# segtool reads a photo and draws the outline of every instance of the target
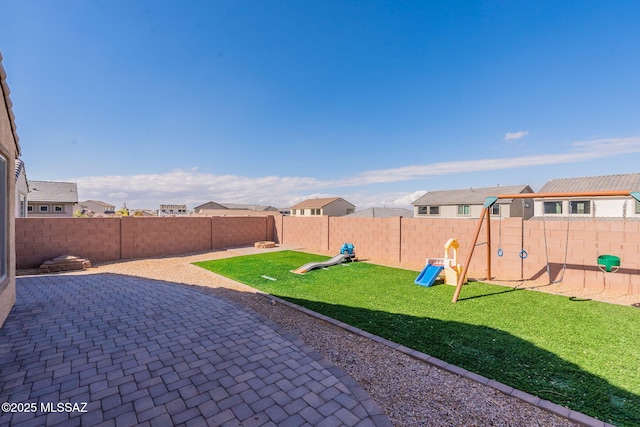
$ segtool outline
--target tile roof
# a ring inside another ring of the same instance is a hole
[[[237,210],[241,209],[255,211],[277,211],[277,209],[271,206],[258,205],[248,204],[223,203],[222,203],[221,205],[229,209]]]
[[[398,217],[398,216],[402,217],[409,218],[413,217],[413,211],[407,209],[399,208],[374,207],[358,211],[344,217],[374,217],[381,218]]]
[[[577,192],[600,191],[612,191],[619,190],[640,191],[640,173],[636,174],[623,174],[602,176],[598,176],[575,178],[553,179],[548,181],[541,189],[539,193],[556,192]]]
[[[194,207],[194,211],[196,211],[200,209],[228,209],[227,207],[221,204],[211,201],[210,201],[200,205]]]
[[[292,209],[317,208],[322,208],[325,206],[338,200],[342,200],[350,204],[355,207],[356,206],[339,197],[333,197],[331,198],[320,198],[308,199],[301,202],[291,207]]]
[[[87,200],[79,203],[81,204],[92,203],[105,207],[114,207],[114,205],[104,202],[97,200]]]
[[[19,138],[16,131],[15,117],[12,108],[12,102],[10,98],[10,90],[6,80],[7,75],[2,64],[3,57],[0,52],[0,90],[2,98],[0,102],[4,103],[7,113],[9,117],[9,122],[11,127],[14,143],[17,151],[16,158],[20,153]]]
[[[519,185],[515,186],[503,186],[449,190],[435,191],[429,192],[412,203],[415,206],[442,205],[453,205],[462,203],[467,204],[483,204],[487,196],[493,196],[507,194],[533,193],[533,190],[527,185]]]
[[[30,190],[28,196],[28,200],[31,202],[49,202],[72,203],[78,203],[77,183],[42,181],[32,181],[34,180],[28,182]]]

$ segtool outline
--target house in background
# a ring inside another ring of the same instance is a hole
[[[355,205],[354,205],[340,197],[334,197],[332,198],[322,198],[308,199],[291,207],[291,216],[319,216],[323,215],[338,216],[344,216],[355,212]]]
[[[187,204],[160,204],[158,212],[158,216],[165,216],[186,215],[187,213]]]
[[[28,206],[28,217],[72,217],[74,212],[73,208],[78,202],[77,184],[68,182],[40,181],[29,181]]]
[[[401,217],[408,218],[412,218],[414,215],[413,211],[408,209],[400,208],[373,207],[355,212],[345,216],[348,217],[357,217],[378,218]]]
[[[212,211],[245,210],[255,212],[260,212],[264,211],[275,212],[279,210],[275,207],[255,204],[248,204],[226,203],[218,203],[211,201],[207,202],[207,203],[194,207],[194,213],[209,213]]]
[[[3,57],[0,53],[0,325],[3,324],[16,301],[16,292],[15,269],[16,264],[15,247],[15,233],[16,189],[15,162],[20,154],[19,138],[17,134],[9,88],[6,81],[6,74],[2,62]]]
[[[194,208],[194,213],[198,214],[199,213],[207,213],[207,211],[229,210],[228,209],[228,208],[222,204],[221,204],[211,201],[195,207]]]
[[[633,218],[640,219],[640,203],[631,196],[614,196],[610,197],[599,197],[555,198],[535,199],[534,203],[535,209],[535,217],[554,218]],[[625,191],[636,192],[640,191],[640,173],[636,174],[625,174],[574,178],[554,179],[548,181],[541,189],[539,193],[593,192],[598,191]]]
[[[21,159],[15,159],[15,177],[16,183],[15,206],[15,217],[27,217],[28,207],[27,201],[29,189],[26,174],[24,163]]]
[[[194,207],[194,214],[212,216],[260,216],[273,215],[280,212],[276,207],[253,204],[219,203],[209,201],[210,202]]]
[[[115,205],[110,204],[102,201],[94,200],[86,200],[77,204],[73,207],[74,212],[79,211],[87,215],[92,216],[115,215],[116,210]]]
[[[534,193],[529,185],[518,185],[516,186],[503,186],[436,191],[429,192],[412,203],[414,207],[414,217],[465,218],[478,218],[481,214],[486,197],[493,196],[515,194]],[[505,218],[510,217],[522,217],[527,220],[534,215],[533,197],[529,199],[501,199],[492,206],[491,215],[495,217]]]

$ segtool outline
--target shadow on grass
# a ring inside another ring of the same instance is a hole
[[[391,313],[280,296],[286,300],[395,342],[420,351],[466,369],[553,402],[619,426],[640,426],[640,396],[614,386],[603,379],[583,370],[578,366],[511,334],[485,326]],[[630,367],[630,374],[636,375],[636,367]]]

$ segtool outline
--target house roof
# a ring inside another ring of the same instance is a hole
[[[378,218],[401,217],[409,218],[413,217],[413,211],[407,209],[399,208],[374,207],[358,211],[344,217],[374,217]]]
[[[247,204],[224,203],[223,203],[222,206],[228,209],[240,210],[263,211],[277,211],[277,209],[271,206],[270,206]]]
[[[261,205],[251,204],[222,203],[218,203],[211,201],[207,202],[207,203],[194,207],[194,212],[201,209],[205,209],[218,210],[220,209],[224,210],[228,209],[233,210],[240,210],[263,211],[277,211],[278,209],[274,207]]]
[[[1,96],[0,103],[4,103],[5,108],[8,115],[13,137],[14,143],[17,151],[16,154],[16,158],[20,153],[19,138],[16,131],[15,117],[12,108],[12,102],[10,98],[10,90],[6,80],[7,75],[2,64],[3,57],[1,53],[0,54],[0,98]]]
[[[572,192],[607,191],[625,190],[634,191],[640,191],[640,173],[636,174],[623,174],[602,176],[598,176],[575,178],[553,179],[548,181],[541,189],[539,193]]]
[[[114,207],[115,205],[107,203],[102,201],[94,200],[87,200],[79,203],[81,204],[92,203],[105,207]]]
[[[412,203],[415,206],[442,205],[453,205],[462,203],[467,204],[483,204],[487,196],[494,196],[508,194],[533,193],[529,185],[517,185],[515,186],[503,186],[449,190],[435,191],[429,192]],[[508,203],[508,199],[502,199]]]
[[[291,209],[302,209],[309,208],[313,209],[322,208],[336,201],[341,200],[355,207],[356,206],[339,197],[333,197],[331,198],[320,198],[308,199],[301,202],[291,207]]]
[[[77,183],[42,181],[33,181],[29,181],[29,202],[49,202],[72,203],[78,203]]]
[[[200,209],[228,209],[227,207],[221,204],[211,201],[210,201],[201,205],[194,207],[194,211],[196,211]]]

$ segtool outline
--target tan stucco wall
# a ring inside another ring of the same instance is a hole
[[[15,179],[14,170],[15,160],[18,154],[17,142],[12,125],[11,106],[8,90],[5,81],[6,74],[2,65],[2,56],[0,53],[0,82],[2,86],[0,92],[0,154],[5,158],[7,165],[6,183],[7,193],[5,203],[5,208],[7,217],[6,232],[7,274],[0,282],[0,326],[4,322],[15,302],[16,297],[15,282],[15,210],[14,205],[15,197]]]
[[[322,212],[323,215],[338,216],[342,216],[347,214],[347,210],[352,208],[355,212],[355,207],[351,204],[345,201],[340,199],[333,202],[323,207]]]
[[[41,202],[28,202],[28,206],[33,206],[33,210],[30,212],[28,212],[28,217],[39,218],[69,218],[73,217],[74,207],[74,203],[63,203]],[[39,206],[44,205],[48,206],[49,212],[39,212]],[[63,212],[54,212],[54,206],[63,206]]]

